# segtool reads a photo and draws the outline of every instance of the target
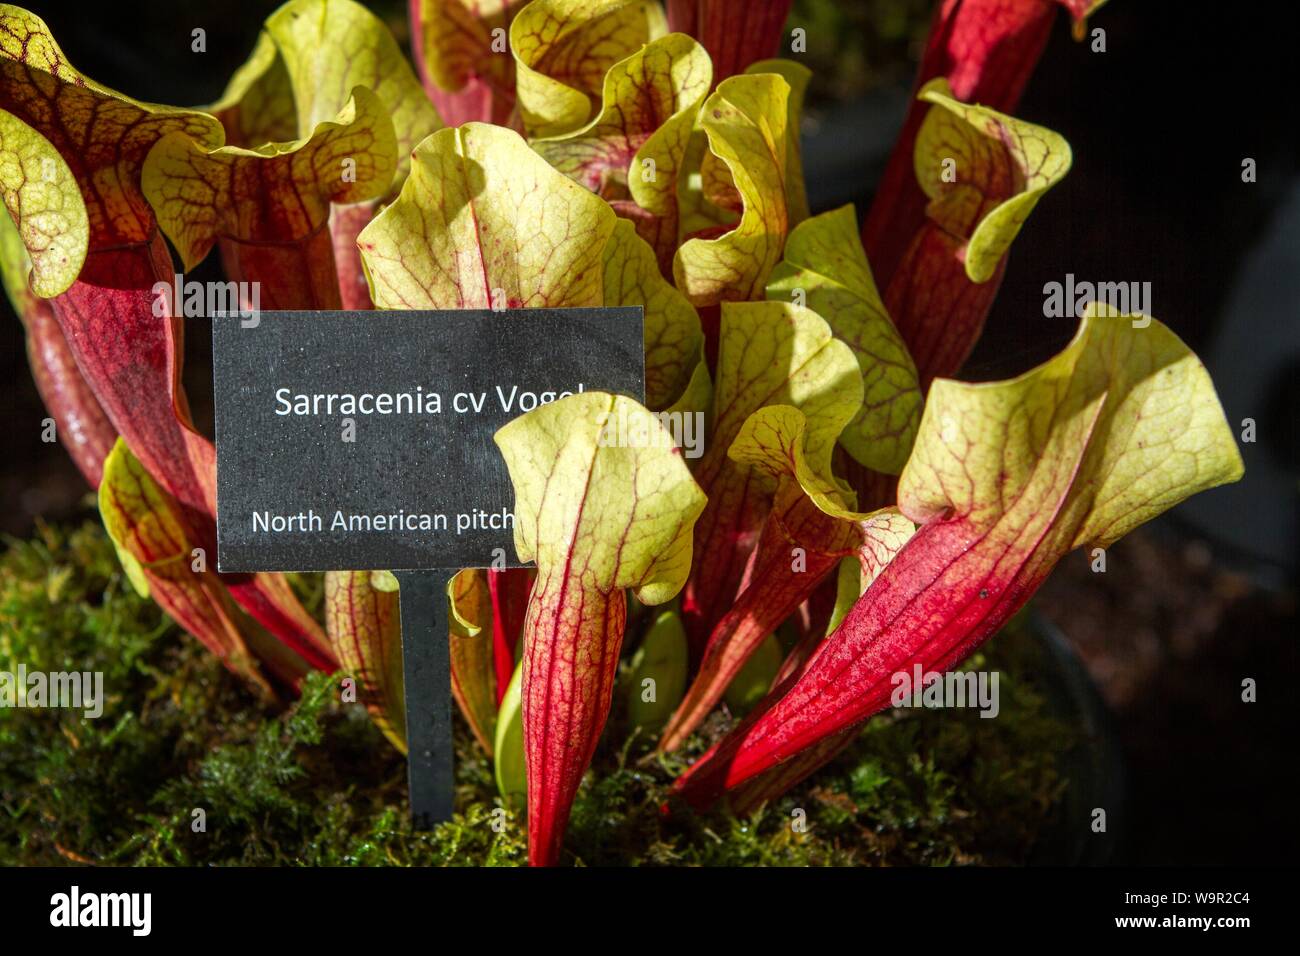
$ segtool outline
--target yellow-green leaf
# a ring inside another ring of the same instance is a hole
[[[696,354],[692,371],[687,384],[680,396],[665,410],[677,414],[700,413],[707,422],[712,416],[712,382],[704,354],[703,341]],[[701,427],[699,440],[702,449],[705,436]],[[698,451],[691,457],[699,457]]]
[[[708,137],[702,124],[702,112],[697,114],[686,145],[682,167],[684,175],[679,175],[677,201],[679,216],[678,238],[692,235],[717,236],[731,228],[738,222],[743,203],[726,167],[709,148]],[[725,200],[721,206],[710,199],[719,188],[726,195],[714,197]],[[725,174],[720,181],[714,178],[721,173]]]
[[[490,626],[492,611],[485,570],[470,568],[459,571],[449,583],[447,593],[450,607],[449,630],[452,688],[457,703],[479,742],[486,752],[492,753],[497,714],[495,674]]]
[[[865,516],[856,514],[853,509],[854,493],[831,473],[831,455],[824,449],[811,456],[806,445],[807,418],[799,409],[784,405],[772,405],[756,410],[746,421],[729,449],[729,455],[734,461],[766,471],[775,481],[788,476],[795,480],[821,511],[834,517],[851,521]]]
[[[723,81],[705,102],[700,117],[712,151],[726,164],[745,207],[736,227],[714,239],[694,238],[681,245],[673,262],[677,286],[695,306],[760,298],[772,270],[778,262],[792,221],[786,193],[790,152],[789,137],[798,135],[789,125],[790,84],[776,73],[735,76]]]
[[[16,316],[26,324],[28,315],[36,299],[31,289],[29,280],[32,269],[31,259],[16,224],[10,219],[0,216],[0,279],[3,283],[6,294]]]
[[[608,715],[626,619],[625,589],[633,589],[642,604],[663,604],[680,590],[691,565],[691,531],[705,500],[659,419],[631,399],[590,391],[540,407],[503,427],[495,435],[515,488],[515,544],[520,561],[536,561],[538,571],[527,613],[524,634],[523,702],[528,773],[530,862],[549,865],[556,861],[571,804]],[[619,435],[653,436],[635,446],[616,440]]]
[[[374,302],[379,308],[453,308],[597,306],[602,304],[603,251],[617,218],[605,202],[554,170],[511,130],[470,122],[457,129],[443,129],[421,143],[414,153],[411,173],[398,199],[373,220],[358,238]]]
[[[726,304],[722,308],[717,380],[714,396],[715,415],[706,462],[721,464],[746,421],[755,411],[769,405],[788,405],[798,409],[806,421],[805,440],[808,457],[817,463],[829,463],[836,439],[862,403],[862,380],[853,351],[833,335],[830,326],[814,311],[779,301]]]
[[[681,588],[690,565],[691,546],[689,532],[704,505],[704,498],[657,417],[629,398],[589,391],[543,406],[503,427],[495,435],[515,484],[515,545],[521,562],[537,562],[540,590],[543,573],[562,570],[575,548],[582,548],[583,564],[568,571],[580,575],[584,586],[633,589],[641,603],[654,606],[672,598]],[[613,429],[626,420],[626,434],[640,434],[642,429],[665,440],[650,447],[621,447],[606,438],[606,425]]]
[[[410,65],[383,20],[354,0],[291,0],[266,19],[265,29],[278,49],[290,79],[297,108],[298,136],[309,137],[319,124],[333,120],[358,85],[373,91],[391,118],[397,141],[397,160],[390,191],[395,194],[408,172],[410,151],[429,134],[441,128],[441,120]]]
[[[534,0],[515,17],[510,28],[510,46],[516,60],[518,101],[524,125],[530,136],[541,137],[560,135],[582,127],[599,109],[600,96],[607,71],[618,62],[666,32],[666,20],[661,6],[654,0]]]
[[[741,667],[739,671],[727,686],[724,696],[729,709],[735,716],[743,716],[751,711],[768,692],[783,662],[784,654],[780,641],[775,633],[770,633],[762,640]]]
[[[188,564],[190,545],[188,532],[173,499],[154,482],[120,437],[105,462],[104,479],[99,490],[99,507],[108,533],[117,545],[135,557],[143,567],[160,570],[179,563]]]
[[[250,57],[231,77],[220,99],[204,109],[220,120],[225,130],[227,145],[254,147],[267,143],[291,141],[299,136],[298,119],[291,81],[283,59],[269,34],[260,32]]]
[[[213,569],[196,570],[193,546],[179,504],[151,478],[120,437],[105,461],[98,496],[100,514],[132,584],[142,594],[149,595],[184,628],[221,659],[226,666],[269,694],[269,687],[248,650],[240,625],[253,625],[240,616]]]
[[[691,38],[681,34],[672,34],[655,40],[612,66],[604,78],[600,112],[587,126],[563,136],[535,140],[532,147],[554,167],[610,201],[631,201],[637,208],[635,220],[639,234],[654,246],[657,260],[669,271],[678,236],[678,181],[695,117],[711,85],[711,69],[707,52]]]
[[[729,450],[731,459],[767,472],[778,482],[791,480],[824,514],[854,524],[865,551],[861,556],[864,584],[869,582],[901,547],[914,530],[913,523],[892,508],[879,509],[867,514],[854,511],[854,492],[832,474],[830,457],[823,451],[810,451],[807,442],[808,418],[802,410],[784,405],[771,405],[757,410],[747,420]]]
[[[74,176],[54,146],[39,133],[7,111],[0,109],[0,192],[30,260],[32,292],[45,299],[64,292],[75,280],[86,257],[89,235],[87,211]],[[21,285],[26,290],[28,277],[24,274]]]
[[[1012,524],[1048,536],[1037,549],[1059,555],[1082,545],[1106,547],[1128,531],[1198,491],[1239,479],[1245,469],[1204,365],[1166,326],[1150,318],[1119,315],[1105,305],[1089,305],[1076,337],[1058,356],[1014,380],[977,384],[938,379],[932,387],[913,455],[899,481],[901,510],[920,523],[948,514],[982,530]]]
[[[679,614],[672,609],[661,612],[653,621],[632,660],[627,695],[629,725],[653,733],[661,729],[679,703],[686,688],[689,665],[689,651],[684,628]]]
[[[158,141],[146,159],[142,172],[142,188],[155,210],[159,224],[181,254],[186,270],[200,263],[218,238],[255,243],[288,243],[302,241],[327,224],[331,203],[353,203],[376,198],[388,189],[397,162],[397,144],[387,112],[375,93],[358,86],[337,116],[318,125],[309,137],[289,142],[265,144],[254,149],[230,146],[208,152],[184,134],[172,134]]]
[[[760,528],[768,512],[775,483],[768,474],[728,457],[728,451],[750,415],[766,405],[790,405],[806,415],[806,450],[812,461],[828,462],[840,432],[862,404],[863,388],[857,361],[849,347],[834,337],[828,324],[812,310],[774,301],[721,304],[717,381],[713,393],[713,417],[705,452],[694,473],[710,499],[696,529],[698,552],[710,556],[693,569],[684,610],[693,647],[699,653],[713,627],[734,602]]]
[[[952,235],[966,238],[965,271],[970,280],[977,283],[988,281],[1040,197],[1069,171],[1072,155],[1068,142],[1056,132],[980,106],[965,104],[953,98],[945,80],[938,78],[924,85],[918,97],[933,104],[917,135],[914,156],[916,178],[930,201],[926,214]]]
[[[694,308],[661,274],[651,249],[636,233],[630,221],[620,219],[615,224],[604,251],[603,302],[607,306],[642,305],[644,309],[645,393],[647,407],[657,410],[664,408],[685,394],[698,364],[703,338],[699,318]]]
[[[841,560],[837,570],[835,602],[825,631],[826,635],[833,634],[849,611],[857,602],[867,585],[862,581],[861,566],[856,558],[847,557]]]
[[[47,266],[44,281],[46,289],[66,288],[82,244],[91,249],[150,241],[154,234],[154,218],[138,187],[140,167],[153,144],[168,133],[182,131],[210,149],[222,145],[225,133],[217,119],[205,113],[140,102],[92,81],[73,68],[40,17],[18,7],[0,3],[0,108],[40,136],[48,145],[23,137],[8,120],[6,134],[8,146],[39,165],[38,179],[52,181],[56,192],[43,197],[39,210],[46,214],[41,240],[30,247],[34,259],[45,250],[68,261],[59,267]],[[47,180],[44,160],[52,157],[51,150],[60,156],[79,188],[86,218],[75,209],[66,186],[66,173],[56,164]],[[62,210],[58,219],[47,214],[57,208]]]
[[[773,73],[781,76],[790,87],[787,106],[786,169],[784,183],[787,207],[791,226],[801,222],[809,216],[803,172],[799,132],[805,93],[812,74],[808,68],[791,60],[777,58],[758,61],[746,68],[745,74]],[[687,200],[692,212],[691,221],[687,223],[687,232],[717,224],[719,216],[709,213],[705,204],[697,204],[700,198],[718,209],[739,214],[743,209],[744,203],[726,164],[705,146],[693,144],[692,158],[699,163],[700,195],[695,201]]]
[[[856,215],[852,204],[801,222],[791,233],[785,247],[784,259],[774,270],[767,287],[768,298],[803,302],[827,321],[836,336],[853,350],[864,380],[864,402],[839,438],[840,442],[859,463],[884,473],[897,474],[906,462],[919,423],[923,401],[915,365],[883,305],[859,239]]]
[[[849,611],[879,574],[902,548],[916,531],[916,525],[894,507],[876,512],[872,521],[860,525],[863,532],[860,546],[856,555],[842,559],[838,568],[835,604],[825,632],[828,636],[835,631]]]
[[[788,405],[769,405],[756,410],[746,421],[728,453],[739,464],[768,475],[777,486],[771,510],[767,513],[756,553],[744,564],[744,589],[709,633],[695,680],[661,740],[661,750],[675,750],[712,709],[773,631],[790,617],[847,554],[857,553],[865,574],[888,562],[912,533],[912,523],[890,508],[864,514],[853,512],[854,494],[830,473],[830,456],[824,447],[812,456],[805,445],[807,419],[802,411]],[[758,673],[736,690],[735,704],[750,703],[750,690],[760,685],[765,694],[777,669],[758,666]],[[810,647],[803,647],[787,666],[797,669]],[[839,422],[848,421],[853,406],[839,408]]]
[[[496,715],[493,753],[494,775],[499,794],[507,805],[516,809],[525,806],[527,798],[527,773],[525,756],[522,699],[523,660],[519,660],[514,670]]]
[[[745,69],[746,74],[774,73],[784,78],[791,90],[787,100],[787,128],[786,147],[787,151],[785,189],[789,220],[792,227],[804,221],[810,214],[803,169],[800,134],[805,96],[813,72],[802,64],[789,59],[774,58],[755,62]]]
[[[528,0],[415,0],[412,5],[413,46],[435,101],[442,111],[442,103],[474,84],[483,84],[493,97],[503,101],[474,118],[502,123],[514,99],[515,63],[509,52],[505,32],[514,16]],[[453,126],[460,122],[444,112],[444,118]]]
[[[375,723],[393,745],[404,754],[407,749],[399,599],[397,591],[378,588],[370,571],[331,571],[325,575],[325,617],[327,634],[342,671],[352,675],[358,683],[359,696]]]

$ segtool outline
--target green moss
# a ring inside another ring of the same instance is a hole
[[[131,591],[100,528],[88,524],[72,530],[43,528],[32,541],[10,541],[0,564],[0,670],[102,670],[108,700],[100,720],[61,710],[0,709],[0,864],[55,864],[78,861],[121,864],[516,865],[527,859],[523,820],[499,806],[488,760],[462,725],[457,727],[457,817],[428,833],[412,832],[405,816],[405,764],[356,706],[338,703],[338,679],[315,674],[293,706],[277,710],[249,694],[193,640]],[[629,733],[618,705],[575,805],[566,843],[572,862],[588,865],[633,864],[767,865],[1022,862],[1050,822],[1064,785],[1055,758],[1071,745],[1071,731],[1046,713],[1045,699],[1031,680],[1041,651],[1023,628],[1010,628],[967,666],[1001,671],[1001,715],[984,721],[973,711],[897,711],[875,718],[836,761],[763,811],[745,820],[725,814],[661,813],[672,777],[730,724],[717,713],[678,757],[658,758],[649,737]],[[304,575],[296,584],[308,599],[318,591],[318,580]],[[808,825],[800,832],[790,824],[801,815]]]

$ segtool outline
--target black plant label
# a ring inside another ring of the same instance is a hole
[[[409,569],[518,566],[513,541],[513,488],[492,436],[500,426],[540,405],[582,391],[614,392],[645,401],[641,307],[618,308],[436,311],[273,312],[213,319],[218,515],[218,568],[223,572]]]

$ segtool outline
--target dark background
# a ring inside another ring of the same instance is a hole
[[[1151,281],[1154,313],[1201,355],[1215,379],[1230,422],[1255,418],[1259,441],[1242,447],[1248,474],[1238,486],[1209,492],[1112,547],[1106,575],[1093,574],[1081,552],[1066,558],[1036,602],[1076,645],[1112,711],[1127,759],[1129,794],[1120,859],[1136,863],[1288,862],[1296,847],[1292,789],[1295,722],[1288,698],[1296,677],[1294,576],[1297,545],[1297,335],[1300,294],[1300,145],[1293,99],[1297,25],[1289,3],[1188,4],[1162,0],[1111,0],[1090,22],[1106,31],[1106,53],[1071,39],[1064,13],[1016,115],[1062,132],[1074,148],[1073,171],[1043,198],[1013,247],[1003,288],[964,376],[979,379],[1017,374],[1060,348],[1074,332],[1072,321],[1043,318],[1043,285],[1073,272],[1080,281]],[[806,24],[814,83],[805,135],[808,178],[815,211],[853,200],[862,214],[901,114],[925,21],[920,0],[799,1],[789,25]],[[235,0],[213,7],[191,3],[27,3],[48,22],[70,60],[90,76],[142,99],[181,104],[210,103],[251,49],[259,24],[278,3]],[[43,410],[27,371],[21,329],[5,304],[0,320],[0,427],[11,453],[0,460],[0,531],[26,535],[37,518],[60,520],[88,513],[83,482],[59,447],[39,441]],[[201,427],[210,415],[210,346],[206,328],[191,324],[186,378]],[[402,4],[374,4],[406,44]],[[1259,703],[1242,704],[1239,685],[1246,676],[1259,681]],[[207,53],[191,53],[191,29],[207,30]],[[1244,157],[1257,160],[1257,183],[1240,180]],[[194,276],[207,279],[216,268],[210,260]]]

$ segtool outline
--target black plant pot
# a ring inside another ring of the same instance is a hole
[[[1061,756],[1060,773],[1069,781],[1050,827],[1042,834],[1029,859],[1032,865],[1098,866],[1114,863],[1122,859],[1124,809],[1127,802],[1126,770],[1113,719],[1085,667],[1062,632],[1039,614],[1030,614],[1030,629],[1043,651],[1043,666],[1039,676],[1051,715],[1075,728],[1080,736],[1079,742]],[[1105,830],[1094,830],[1095,810],[1105,810]]]

